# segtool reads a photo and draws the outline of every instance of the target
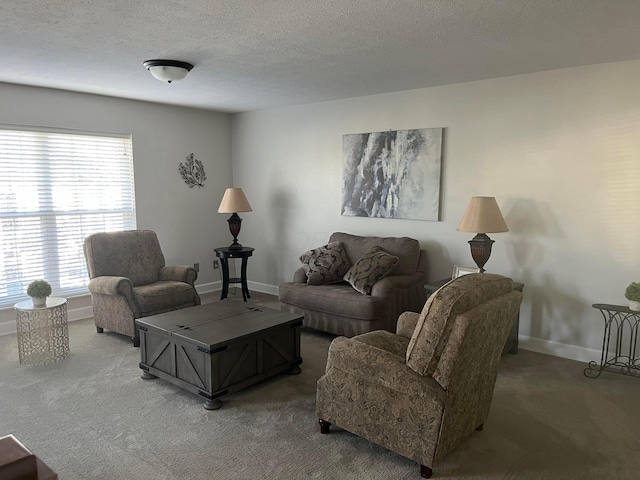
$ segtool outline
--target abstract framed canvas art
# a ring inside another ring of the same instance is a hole
[[[344,216],[356,216],[439,221],[439,206],[443,127],[343,135],[343,183],[341,213]]]

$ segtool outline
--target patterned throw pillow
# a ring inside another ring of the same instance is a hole
[[[379,246],[375,246],[362,256],[349,270],[343,278],[347,281],[359,292],[366,295],[370,295],[373,285],[388,274],[399,262],[399,258],[387,253]]]
[[[351,268],[351,264],[341,242],[332,242],[325,245],[306,252],[300,256],[302,267],[307,276],[307,284],[312,285],[319,285],[338,282],[342,281],[345,274]]]

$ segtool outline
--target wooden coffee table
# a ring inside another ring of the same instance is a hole
[[[205,398],[204,409],[215,410],[222,406],[221,397],[283,372],[294,374],[300,373],[300,332],[303,316],[289,313],[232,300],[227,300],[174,311],[135,320],[140,334],[140,342],[142,379],[158,377]]]

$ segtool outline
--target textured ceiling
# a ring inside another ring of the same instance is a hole
[[[0,5],[0,82],[39,86],[232,112],[340,99],[582,65],[640,59],[640,0],[224,0],[4,0]],[[196,66],[185,80],[171,84],[160,83],[145,70],[141,62],[157,57],[191,62]]]

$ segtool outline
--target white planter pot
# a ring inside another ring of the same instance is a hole
[[[31,296],[34,307],[42,307],[46,306],[46,298],[48,297],[32,297]]]
[[[633,311],[640,311],[640,303],[639,301],[635,301],[629,300],[629,309]]]

